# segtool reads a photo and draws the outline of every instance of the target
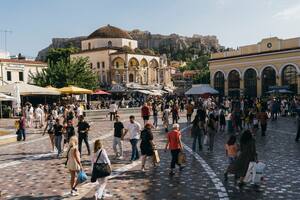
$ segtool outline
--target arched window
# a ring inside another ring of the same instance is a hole
[[[297,78],[297,69],[292,65],[288,65],[286,66],[285,66],[281,73],[282,75],[282,85],[285,86],[289,86],[289,90],[290,90],[296,94],[297,94],[298,87]]]
[[[110,47],[112,47],[112,42],[110,41],[109,40],[107,46]]]
[[[247,97],[256,97],[257,95],[257,74],[255,70],[253,69],[247,69],[244,75],[244,95]]]
[[[269,92],[269,87],[272,86],[276,86],[276,71],[271,67],[267,67],[263,70],[261,79],[262,83],[262,95],[265,95],[268,90]]]
[[[224,80],[225,82],[224,74],[222,72],[218,71],[214,76],[214,87],[217,91],[218,90],[220,96],[224,96]]]
[[[230,72],[228,76],[228,95],[232,97],[239,97],[240,95],[240,77],[238,71],[234,70]]]
[[[91,43],[88,43],[88,50],[92,49],[91,48]]]
[[[121,83],[121,78],[119,73],[118,70],[115,74],[115,80],[117,83]]]
[[[131,74],[129,76],[129,82],[134,82],[134,76],[135,75]]]
[[[116,68],[119,68],[119,62],[116,62]]]

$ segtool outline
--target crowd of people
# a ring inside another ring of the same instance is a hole
[[[184,168],[182,155],[184,157],[179,121],[185,112],[187,125],[191,126],[192,148],[193,152],[204,151],[213,152],[215,138],[218,133],[229,138],[224,147],[228,161],[228,167],[223,175],[226,182],[228,178],[228,173],[233,173],[240,186],[243,186],[249,163],[258,159],[255,144],[255,139],[258,135],[258,130],[261,129],[261,137],[265,136],[269,119],[277,120],[279,115],[284,116],[298,116],[299,100],[292,98],[248,99],[210,98],[204,99],[200,98],[196,99],[184,97],[168,96],[164,98],[148,99],[141,107],[141,117],[144,121],[142,126],[132,114],[127,122],[121,122],[118,110],[118,105],[113,100],[109,105],[110,120],[114,122],[114,130],[112,146],[115,154],[114,159],[124,160],[123,147],[124,138],[128,136],[131,147],[131,154],[130,161],[134,162],[142,158],[141,172],[146,170],[146,162],[149,156],[154,167],[158,165],[159,159],[153,133],[152,131],[159,128],[158,123],[161,116],[163,130],[166,134],[167,142],[164,150],[171,150],[170,173],[172,177],[175,173],[176,164],[181,172]],[[82,141],[86,144],[88,155],[92,154],[88,137],[90,129],[90,125],[83,116],[84,107],[79,104],[62,106],[56,105],[38,105],[35,109],[30,103],[26,103],[17,125],[19,134],[26,140],[26,128],[36,127],[44,129],[43,135],[48,134],[50,142],[51,151],[56,152],[58,157],[67,156],[66,166],[71,174],[70,185],[72,195],[77,195],[77,175],[83,168],[81,163],[82,151]],[[91,162],[93,174],[97,163],[107,165],[102,169],[111,169],[111,163],[101,141],[96,139]],[[103,188],[99,187],[95,195],[96,199],[102,198],[105,192]],[[100,185],[107,182],[107,176],[95,176]],[[295,140],[298,141],[300,137],[300,123],[298,123],[298,133]],[[140,151],[138,146],[140,140]]]

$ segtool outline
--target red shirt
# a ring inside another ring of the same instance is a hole
[[[172,150],[180,149],[180,138],[181,134],[180,131],[176,130],[172,130],[174,131],[169,132],[167,138],[168,136],[169,145],[169,149]]]
[[[150,108],[147,106],[143,106],[141,112],[142,110],[142,116],[150,116]]]

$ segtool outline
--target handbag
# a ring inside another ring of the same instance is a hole
[[[184,152],[182,151],[180,151],[178,155],[178,164],[180,164],[181,165],[186,163],[186,156]]]
[[[96,182],[97,179],[100,178],[108,176],[111,174],[111,170],[110,166],[106,163],[97,163],[98,160],[102,152],[102,150],[101,150],[94,164],[93,165],[92,175],[91,178],[91,182]]]
[[[154,163],[159,163],[160,162],[160,158],[159,155],[158,150],[155,149],[153,152],[154,154],[153,159]]]
[[[82,170],[80,170],[77,177],[77,181],[78,183],[82,183],[86,181],[87,180],[87,176],[85,172]]]

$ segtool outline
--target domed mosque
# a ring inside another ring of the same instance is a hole
[[[101,84],[110,85],[116,84],[133,85],[157,85],[166,86],[171,84],[171,72],[167,65],[166,59],[164,59],[150,51],[141,51],[138,47],[138,42],[131,37],[128,32],[116,27],[109,25],[107,25],[96,30],[87,37],[86,39],[81,42],[81,51],[71,55],[71,58],[80,57],[88,57],[91,69],[97,73]]]

